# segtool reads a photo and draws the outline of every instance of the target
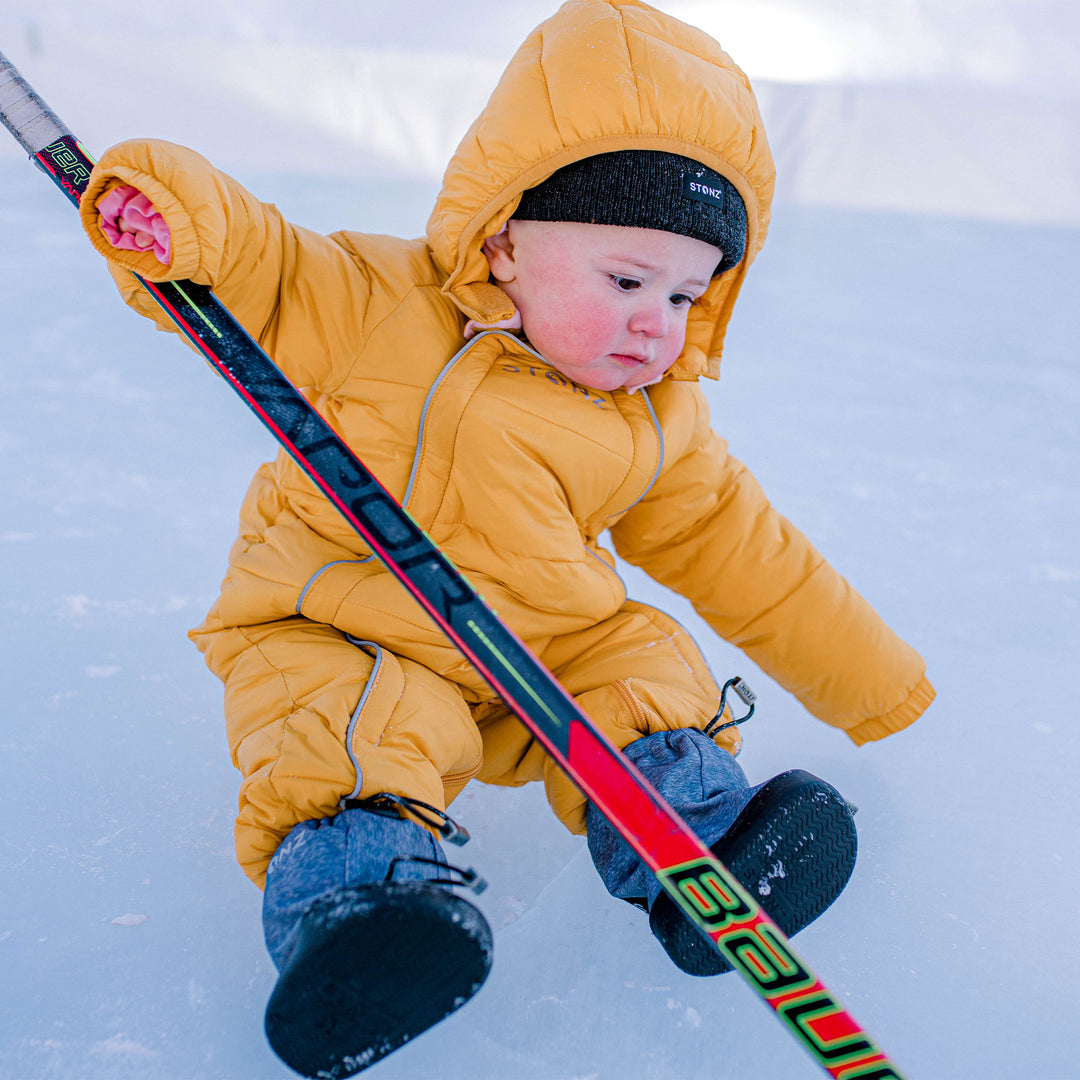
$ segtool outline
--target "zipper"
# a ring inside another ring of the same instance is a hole
[[[460,772],[447,774],[441,777],[444,784],[451,784],[461,782],[466,783],[477,776],[482,769],[483,761],[482,753],[480,759],[476,765],[467,770]]]
[[[611,684],[612,688],[629,711],[638,731],[644,734],[650,734],[649,717],[644,707],[629,688],[629,680],[619,680]]]

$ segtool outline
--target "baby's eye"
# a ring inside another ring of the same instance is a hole
[[[615,287],[623,291],[628,292],[640,288],[642,284],[640,280],[618,275],[611,275],[611,280]]]
[[[687,306],[692,306],[695,302],[694,297],[687,294],[674,294],[670,299],[674,306],[678,307]]]

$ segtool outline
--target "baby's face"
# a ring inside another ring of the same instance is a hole
[[[555,368],[572,381],[597,390],[634,390],[660,380],[682,352],[689,308],[705,291],[722,256],[719,248],[695,239],[652,229],[564,222],[553,223],[511,220],[506,231],[484,243],[493,276],[513,301],[521,316],[523,330],[530,343]]]

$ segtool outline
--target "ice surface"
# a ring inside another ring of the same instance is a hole
[[[759,696],[741,762],[753,781],[796,766],[829,778],[859,807],[860,858],[850,885],[833,909],[796,939],[798,948],[912,1078],[1050,1080],[1077,1076],[1080,1040],[1067,1006],[1076,1000],[1077,725],[1072,722],[1080,689],[1080,327],[1077,302],[1080,231],[783,203],[740,300],[720,383],[708,387],[716,422],[780,506],[927,657],[940,697],[922,722],[883,743],[857,749],[818,722],[703,627],[687,606],[626,568],[633,595],[667,607],[690,627],[720,674],[744,674]],[[191,352],[126,312],[62,198],[22,160],[0,158],[0,545],[4,723],[0,729],[0,1079],[25,1080],[263,1080],[291,1075],[265,1044],[261,1015],[275,976],[259,935],[259,896],[233,864],[231,824],[237,789],[220,722],[220,690],[184,636],[213,599],[249,474],[273,449],[264,430]],[[494,967],[487,985],[465,1009],[373,1068],[372,1080],[495,1080],[799,1078],[819,1074],[737,976],[696,980],[671,966],[638,912],[606,896],[583,846],[553,821],[537,787],[508,791],[471,785],[453,807],[474,837],[466,854],[491,885],[478,902],[496,931]],[[435,182],[354,180],[308,164],[305,175],[230,162],[248,186],[305,225],[421,233]],[[53,68],[61,92],[97,112],[95,85],[69,87]]]

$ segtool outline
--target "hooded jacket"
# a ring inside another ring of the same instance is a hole
[[[450,162],[423,240],[340,232],[326,238],[295,226],[191,150],[152,140],[123,143],[101,158],[82,203],[86,231],[108,260],[129,305],[172,328],[125,270],[156,280],[190,278],[211,288],[516,632],[536,650],[607,620],[625,605],[626,593],[603,538],[609,535],[618,554],[689,599],[718,634],[738,646],[818,717],[863,744],[913,723],[934,696],[919,655],[896,636],[796,528],[773,510],[752,476],[711,429],[700,377],[716,378],[732,307],[767,230],[775,172],[754,96],[745,75],[706,34],[633,0],[571,0],[524,42]],[[689,314],[685,349],[666,377],[643,393],[601,392],[569,382],[514,333],[495,331],[464,341],[466,320],[489,325],[514,315],[508,296],[492,282],[481,244],[511,217],[521,193],[573,160],[622,148],[664,150],[696,159],[733,182],[748,209],[746,256],[716,279]],[[306,621],[372,643],[457,685],[469,703],[486,702],[493,694],[294,464],[283,454],[259,470],[245,500],[221,596],[193,637],[210,666],[245,703],[228,721],[233,758],[246,777],[238,829],[240,859],[257,882],[276,842],[297,820],[330,812],[355,781],[339,749],[357,693],[328,709],[326,741],[298,735],[280,721],[281,664],[248,665],[267,628]],[[148,255],[112,249],[98,229],[93,203],[117,184],[133,184],[163,213],[172,233],[173,257],[167,272]],[[467,747],[449,768],[448,798],[480,767]],[[308,686],[290,686],[285,696],[302,705],[331,677],[313,662]],[[318,797],[294,792],[283,776],[286,758],[291,779],[321,786]]]

